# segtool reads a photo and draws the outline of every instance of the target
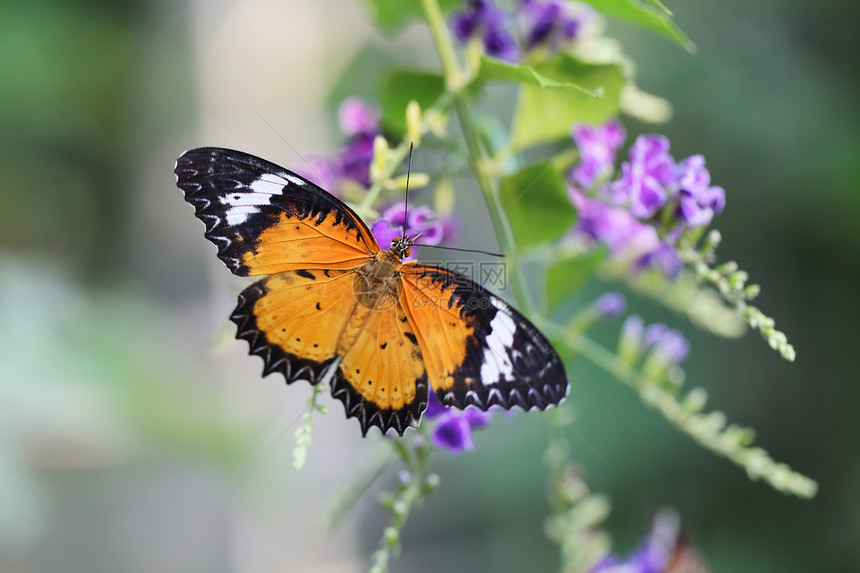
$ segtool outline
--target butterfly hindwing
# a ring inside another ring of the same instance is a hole
[[[240,295],[238,304],[230,319],[238,326],[237,338],[248,340],[251,354],[260,355],[264,361],[264,376],[277,371],[284,375],[288,383],[303,378],[315,384],[323,379],[336,359],[338,341],[356,304],[353,288],[354,272],[347,270],[318,270],[314,269],[283,272],[260,280],[247,287]]]
[[[405,263],[401,272],[405,304],[425,358],[428,380],[443,405],[463,408],[472,405],[484,411],[494,405],[507,409],[517,405],[526,411],[532,408],[542,409],[558,404],[566,397],[569,387],[561,360],[549,342],[528,320],[506,303],[466,277],[436,266]]]
[[[234,273],[241,276],[270,274],[301,269],[333,269],[356,268],[380,249],[370,231],[351,209],[336,198],[300,176],[265,160],[237,151],[218,148],[198,148],[187,151],[178,158],[175,169],[178,186],[184,191],[186,200],[193,205],[197,216],[206,226],[205,236],[218,247],[218,256]]]
[[[402,436],[408,426],[416,427],[428,401],[428,385],[421,353],[415,333],[400,303],[393,299],[389,299],[383,308],[366,309],[359,304],[353,319],[363,325],[340,363],[336,376],[332,383],[332,394],[344,402],[347,416],[358,418],[364,435],[371,426],[378,426],[384,435],[390,427]]]

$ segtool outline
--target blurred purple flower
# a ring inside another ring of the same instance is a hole
[[[370,165],[373,159],[373,142],[376,136],[380,134],[379,113],[358,98],[349,98],[340,105],[338,112],[339,124],[344,134],[350,136],[345,146],[333,157],[313,156],[308,159],[307,166],[298,166],[295,171],[333,194],[338,196],[338,189],[344,180],[349,180],[365,187],[370,187]]]
[[[664,356],[669,362],[676,364],[684,360],[689,353],[690,349],[689,341],[678,330],[672,329],[661,323],[655,323],[646,328],[644,334],[643,343],[645,348],[653,348],[654,352],[658,352]]]
[[[690,573],[704,571],[708,569],[698,550],[684,541],[681,536],[680,518],[675,510],[668,508],[661,508],[654,516],[651,530],[636,550],[623,559],[613,554],[607,555],[591,569],[589,573]]]
[[[379,112],[369,106],[364,102],[358,98],[348,98],[341,103],[338,110],[338,118],[340,127],[342,132],[347,135],[352,135],[361,134],[375,136],[379,131]]]
[[[608,205],[598,200],[587,197],[580,191],[574,188],[570,190],[571,199],[578,211],[578,219],[573,232],[599,242],[606,244],[611,254],[617,259],[634,263],[656,250],[661,243],[656,230],[651,226],[638,220],[625,209]]]
[[[472,438],[472,430],[483,427],[489,424],[491,420],[490,414],[470,407],[462,411],[451,409],[444,406],[437,399],[435,392],[431,389],[427,408],[425,412],[425,418],[430,419],[438,418],[438,422],[432,433],[432,442],[438,448],[446,450],[452,455],[456,455],[463,451],[470,451],[474,449],[474,444]]]
[[[625,298],[621,293],[615,292],[609,292],[604,294],[595,301],[595,306],[600,315],[604,317],[614,317],[620,315],[626,309],[626,302]]]
[[[593,11],[587,6],[560,0],[521,0],[519,12],[524,22],[526,49],[531,49],[539,45],[546,45],[552,48],[556,48],[575,39],[579,32],[585,20],[593,17]]]
[[[645,219],[652,217],[665,203],[668,197],[667,189],[675,180],[675,161],[669,153],[669,140],[663,136],[657,135],[642,135],[637,138],[630,150],[630,161],[622,164],[622,177],[611,184],[612,197],[626,199],[631,213],[638,218]]]
[[[701,155],[693,155],[681,161],[678,166],[677,174],[679,202],[678,215],[690,228],[696,228],[710,223],[714,215],[721,213],[725,205],[725,193],[722,187],[716,186],[710,186],[710,173],[705,167],[705,158]]]
[[[660,242],[658,246],[638,260],[636,263],[637,268],[653,267],[658,269],[666,276],[670,278],[677,278],[683,268],[683,262],[675,248],[671,245],[665,242]]]
[[[341,178],[350,179],[359,183],[365,187],[370,187],[370,165],[373,159],[373,142],[375,135],[357,134],[341,151],[334,161],[334,168]]]
[[[593,568],[590,573],[664,573],[669,563],[669,551],[655,539],[648,536],[637,549],[623,561],[613,554],[608,555]]]
[[[520,55],[520,51],[515,39],[506,26],[510,18],[509,14],[495,6],[493,0],[467,0],[465,8],[461,11],[454,14],[451,20],[451,26],[455,36],[461,43],[466,43],[471,37],[480,37],[488,55],[507,61],[516,61]]]
[[[571,172],[572,180],[584,189],[590,189],[598,179],[611,173],[615,160],[617,150],[624,142],[626,136],[623,128],[618,120],[612,120],[601,126],[592,126],[585,124],[581,124],[574,127],[571,135],[576,144],[580,154],[580,160],[578,164]]]
[[[431,208],[423,205],[410,208],[406,216],[404,203],[397,203],[386,209],[378,220],[371,226],[371,230],[381,248],[387,249],[393,239],[402,236],[404,232],[404,221],[407,236],[414,237],[421,233],[420,242],[427,245],[437,245],[444,240],[451,241],[457,233],[452,219],[442,220]],[[414,260],[418,248],[413,246],[412,255],[405,260]],[[404,220],[408,217],[408,221]]]

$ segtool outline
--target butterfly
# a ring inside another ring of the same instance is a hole
[[[562,402],[570,389],[561,359],[546,338],[520,313],[467,277],[438,266],[407,261],[415,239],[396,238],[386,250],[381,249],[367,225],[346,204],[303,177],[260,158],[234,150],[209,147],[189,150],[180,156],[175,167],[176,183],[205,226],[205,237],[217,246],[217,255],[235,275],[264,277],[244,289],[230,318],[237,326],[236,338],[248,341],[250,354],[263,357],[263,376],[279,371],[289,384],[299,379],[330,385],[333,395],[344,403],[346,416],[358,418],[364,436],[372,426],[402,435],[408,427],[417,427],[428,402],[428,392],[433,391],[441,404],[451,407],[544,409]]]

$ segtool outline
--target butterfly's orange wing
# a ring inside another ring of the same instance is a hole
[[[569,384],[560,358],[546,338],[524,317],[506,303],[466,277],[437,266],[406,263],[401,270],[403,305],[414,329],[423,356],[429,383],[443,405],[464,408],[470,405],[485,410],[494,405],[507,409],[517,405],[525,410],[533,408],[542,409],[558,404],[567,396]]]
[[[193,205],[197,216],[206,226],[205,236],[217,246],[219,258],[236,274],[243,276],[268,274],[305,269],[344,269],[358,267],[380,250],[369,229],[348,206],[304,178],[272,163],[242,152],[218,148],[198,148],[187,151],[178,158],[175,170],[178,186],[184,191],[186,200]]]
[[[332,383],[333,395],[344,402],[347,416],[359,418],[362,431],[365,436],[370,426],[378,426],[383,434],[391,427],[401,436],[409,426],[416,426],[428,403],[428,386],[421,351],[418,345],[415,332],[399,302],[386,299],[387,303],[382,307],[366,309],[358,305],[354,319],[366,320],[351,347],[342,359],[336,376]]]
[[[347,270],[320,271],[312,270],[286,271],[255,282],[240,294],[238,304],[230,318],[237,326],[237,338],[248,340],[251,354],[260,355],[264,361],[264,375],[280,371],[289,383],[299,379],[309,380],[312,384],[330,379],[334,373],[338,340],[356,305],[353,289],[354,272]]]

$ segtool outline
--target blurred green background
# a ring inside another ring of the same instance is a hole
[[[317,422],[308,465],[299,474],[291,468],[292,426],[310,393],[302,384],[286,390],[278,379],[259,380],[260,362],[233,340],[227,317],[243,281],[229,276],[175,186],[171,166],[181,150],[200,145],[225,145],[290,165],[300,160],[295,150],[328,152],[338,145],[332,92],[346,89],[337,80],[363,49],[388,51],[401,61],[436,62],[426,31],[415,26],[391,41],[377,37],[358,0],[39,1],[0,4],[0,463],[0,570],[12,572],[363,571],[387,517],[368,495],[337,531],[327,527],[330,506],[377,457],[378,440],[361,440],[354,421],[344,422],[339,402]],[[691,540],[701,547],[713,571],[855,571],[860,569],[860,432],[857,340],[860,239],[858,60],[858,2],[728,1],[671,2],[677,21],[700,48],[695,57],[648,33],[613,23],[610,28],[638,64],[638,85],[673,102],[675,119],[657,129],[671,138],[675,157],[704,153],[715,183],[727,188],[727,209],[717,223],[724,236],[721,260],[737,260],[764,289],[758,302],[797,347],[797,363],[787,364],[753,333],[740,340],[715,340],[643,299],[630,304],[648,320],[684,326],[694,345],[686,367],[690,384],[707,387],[712,404],[735,422],[757,428],[758,444],[821,484],[813,501],[786,498],[698,447],[640,404],[636,395],[581,360],[569,365],[577,422],[572,441],[592,489],[610,494],[615,507],[608,525],[621,552],[632,549],[656,507],[678,507]],[[541,420],[531,414],[500,422],[476,436],[476,452],[437,464],[443,485],[410,521],[395,571],[552,571],[557,564],[555,548],[543,537],[544,491]],[[369,66],[358,92],[375,83],[379,66]],[[606,325],[596,336],[611,345],[618,323]],[[656,129],[626,122],[631,133]]]

